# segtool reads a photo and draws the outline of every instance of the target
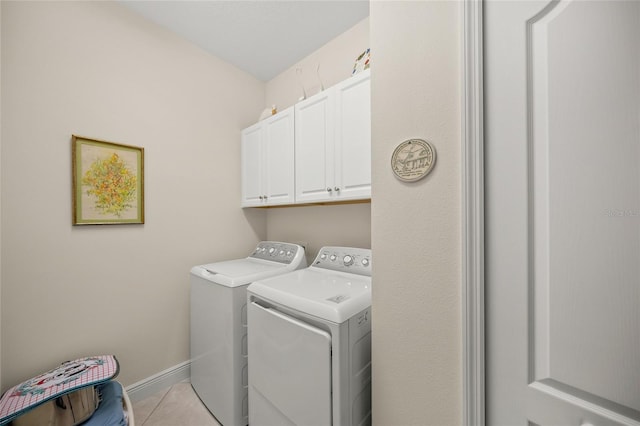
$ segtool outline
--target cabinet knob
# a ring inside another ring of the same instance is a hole
[[[328,187],[327,190],[328,192],[332,192],[332,188]]]
[[[265,201],[266,201],[268,197],[265,195],[263,197]]]
[[[335,187],[334,189],[336,192],[340,191],[340,188],[339,187]]]
[[[259,197],[260,200],[263,200],[263,196],[261,194]]]

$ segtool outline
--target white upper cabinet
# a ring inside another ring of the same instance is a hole
[[[241,138],[242,207],[268,206],[294,203],[294,110],[293,106],[242,131]]]
[[[365,71],[241,131],[242,207],[265,207],[274,205],[365,200],[371,198],[371,125],[370,70]]]
[[[357,200],[371,198],[371,168],[370,71],[367,70],[295,105],[296,120],[295,133],[296,203]]]

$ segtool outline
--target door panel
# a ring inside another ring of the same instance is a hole
[[[367,198],[371,196],[371,117],[370,84],[369,72],[367,71],[360,75],[357,75],[336,86],[336,150],[335,163],[336,187],[341,199],[358,198]]]
[[[263,178],[263,165],[262,128],[260,123],[243,130],[241,140],[242,184],[242,205],[246,206],[261,205],[263,200],[260,197],[264,194],[261,183]]]
[[[278,426],[289,423],[309,426],[331,425],[331,336],[326,332],[275,310],[263,307],[253,302],[249,305],[248,318],[248,345],[250,363],[249,368],[249,422],[255,426]]]
[[[330,95],[331,89],[298,103],[295,107],[295,162],[296,202],[309,202],[327,199],[330,195],[326,188],[333,188],[334,130],[334,121],[333,116],[334,112],[333,99]]]
[[[485,21],[486,170],[487,308],[487,424],[613,424],[640,424],[640,187],[640,1],[486,2]]]
[[[278,204],[294,203],[294,108],[288,108],[265,122],[265,140],[266,182],[265,182],[269,205]]]

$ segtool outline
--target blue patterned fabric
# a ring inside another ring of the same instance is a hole
[[[89,420],[82,424],[82,426],[127,426],[127,420],[123,408],[123,393],[122,386],[117,381],[110,381],[97,386],[101,401],[97,409]]]

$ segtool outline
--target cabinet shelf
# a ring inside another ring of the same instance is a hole
[[[287,204],[273,205],[253,206],[249,208],[267,209],[288,208],[318,206],[342,205],[355,204],[370,204],[372,199],[368,198],[369,199],[357,199],[351,200],[333,201],[319,202],[299,203]]]

